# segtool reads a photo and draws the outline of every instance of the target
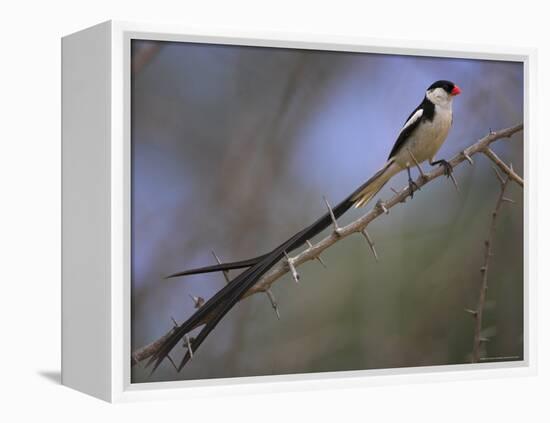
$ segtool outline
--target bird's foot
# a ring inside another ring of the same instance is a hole
[[[408,181],[409,188],[411,200],[413,197],[415,189],[416,190],[420,190],[420,187],[411,179],[413,178],[409,178]]]
[[[448,161],[444,160],[440,160],[436,163],[440,165],[438,166],[443,166],[444,170],[444,174],[446,177],[450,177],[453,172],[453,168],[451,164]]]

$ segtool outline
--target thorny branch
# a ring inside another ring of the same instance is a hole
[[[488,236],[484,243],[485,248],[484,255],[484,262],[480,270],[482,277],[477,308],[474,310],[465,310],[471,313],[475,321],[474,332],[474,341],[472,353],[472,363],[476,363],[480,361],[481,349],[482,343],[489,341],[482,336],[482,320],[488,286],[488,275],[490,259],[493,255],[492,246],[496,230],[496,225],[498,214],[504,202],[513,202],[504,195],[508,184],[512,179],[508,174],[505,179],[496,168],[493,168],[500,185],[500,191],[495,208],[491,214],[491,218]]]
[[[522,178],[516,174],[513,169],[512,165],[508,166],[488,147],[482,152],[491,160],[512,180],[522,187],[524,186],[524,182]]]
[[[296,268],[307,261],[319,260],[321,253],[337,242],[353,234],[363,234],[377,260],[379,259],[370,236],[366,236],[366,229],[368,224],[383,214],[389,214],[390,209],[399,204],[404,203],[411,192],[408,186],[399,191],[393,190],[394,196],[384,202],[379,200],[369,212],[344,227],[339,227],[334,218],[333,231],[323,239],[315,244],[308,243],[308,248],[294,257],[288,257],[277,264],[268,272],[244,295],[242,299],[258,293],[267,293],[273,283],[291,270],[296,281],[299,277]],[[490,133],[455,156],[448,163],[454,168],[465,161],[473,164],[472,156],[482,152],[494,161],[493,155],[501,161],[489,148],[490,144],[502,138],[508,138],[523,129],[523,123],[518,125],[498,131]],[[155,341],[133,352],[131,362],[132,366],[154,354],[175,329],[173,327],[170,331]],[[429,173],[422,172],[415,182],[414,192],[435,179],[444,175],[445,168],[440,167]],[[519,176],[511,176],[513,170],[506,165],[504,170],[497,162],[497,164],[509,177],[523,186],[523,182]],[[327,200],[325,199],[326,206],[331,210]],[[196,326],[206,323],[206,320]]]

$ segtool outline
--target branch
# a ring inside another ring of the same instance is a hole
[[[484,258],[484,264],[480,269],[482,277],[479,296],[478,305],[476,310],[465,310],[472,314],[475,320],[474,333],[474,341],[472,355],[472,363],[480,362],[481,348],[482,343],[489,341],[482,336],[482,320],[488,286],[488,275],[490,258],[493,256],[492,245],[496,230],[496,225],[497,217],[503,203],[512,201],[504,196],[508,184],[512,179],[509,175],[505,178],[502,177],[496,168],[494,168],[495,173],[500,185],[500,191],[495,208],[492,212],[488,236],[484,243],[485,247]]]
[[[174,327],[168,332],[164,335],[155,341],[149,344],[134,351],[131,356],[131,367],[142,361],[148,358],[153,355],[172,334],[176,328]]]
[[[514,181],[523,188],[524,182],[522,178],[515,173],[512,166],[508,167],[488,146],[483,152],[486,156],[494,162],[510,179]]]
[[[302,252],[293,258],[293,265],[296,267],[306,262],[317,258],[325,250],[337,242],[346,237],[356,233],[361,233],[367,226],[372,221],[398,204],[404,202],[410,194],[408,187],[403,189],[385,202],[381,202],[367,213],[358,219],[344,227],[338,227],[337,233],[334,231],[316,244]],[[449,164],[454,168],[474,155],[483,152],[493,142],[503,138],[508,138],[523,129],[523,123],[513,127],[490,133],[490,134],[470,146],[450,160]],[[288,268],[285,263],[279,263],[267,273],[242,297],[245,298],[256,293],[261,292],[270,287],[273,283],[287,272]],[[415,181],[416,185],[414,192],[435,179],[444,175],[444,168],[440,167],[429,173],[422,175]]]
[[[439,167],[430,173],[424,173],[420,175],[412,192],[408,186],[399,191],[393,190],[395,195],[385,202],[380,201],[366,214],[344,227],[339,227],[335,221],[333,232],[314,245],[308,244],[308,248],[294,257],[279,262],[268,272],[260,278],[254,286],[248,290],[241,300],[257,293],[267,293],[273,283],[291,270],[297,280],[297,267],[310,260],[319,260],[321,253],[337,242],[353,234],[365,234],[368,224],[384,213],[388,214],[391,208],[405,201],[410,194],[437,178],[443,176],[445,171],[444,167]],[[485,153],[491,143],[503,138],[508,138],[523,129],[523,123],[512,127],[491,133],[468,147],[449,161],[449,165],[453,168],[465,161],[473,163],[471,157],[478,153]],[[135,351],[132,355],[132,365],[149,357],[156,352],[164,340],[169,337],[173,329],[156,341]],[[374,244],[370,237],[366,237],[373,253],[377,259],[378,257],[374,249]],[[205,321],[200,322],[197,327],[207,322]],[[327,207],[331,210],[326,199]]]

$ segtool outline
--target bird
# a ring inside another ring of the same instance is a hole
[[[444,159],[435,160],[435,156],[447,137],[453,121],[452,110],[453,98],[461,93],[461,89],[453,82],[446,80],[438,80],[430,85],[425,92],[424,98],[408,117],[400,131],[384,166],[350,195],[314,222],[266,254],[248,259],[187,270],[170,274],[166,278],[172,278],[205,273],[241,269],[246,269],[230,281],[199,308],[183,323],[175,327],[171,334],[164,339],[160,346],[150,357],[147,366],[153,365],[151,373],[155,371],[176,345],[195,328],[203,326],[196,338],[187,338],[187,351],[177,367],[178,372],[187,364],[193,354],[226,314],[263,275],[291,252],[300,247],[325,229],[352,207],[364,207],[383,187],[396,174],[406,169],[408,173],[408,184],[411,198],[418,187],[411,177],[411,167],[428,160],[431,166],[443,166],[445,174],[449,177],[453,167]]]
[[[436,154],[447,137],[453,121],[452,108],[453,98],[461,93],[461,89],[451,81],[439,80],[429,86],[422,101],[409,116],[401,129],[385,164],[373,177],[365,187],[353,198],[356,207],[362,207],[370,201],[395,174],[407,168],[409,186],[417,188],[411,177],[410,168],[416,164],[429,160],[430,165],[440,165],[445,167],[445,175],[449,176],[453,169],[445,159],[434,160]],[[411,197],[415,190],[411,189]]]

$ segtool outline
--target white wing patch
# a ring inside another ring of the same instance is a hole
[[[421,118],[423,114],[423,109],[418,109],[420,110],[416,111],[404,125],[400,131],[400,135],[405,129],[413,124]]]

